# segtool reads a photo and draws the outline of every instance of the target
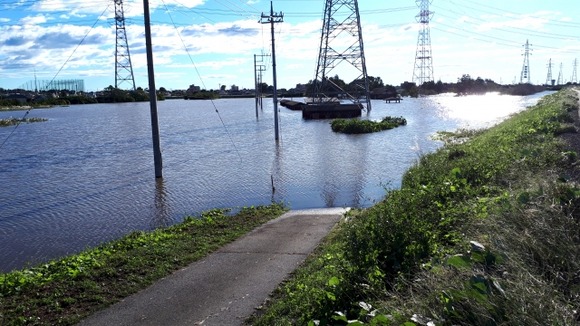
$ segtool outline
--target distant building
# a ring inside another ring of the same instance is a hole
[[[230,89],[231,92],[239,92],[239,87],[235,85],[232,85]]]

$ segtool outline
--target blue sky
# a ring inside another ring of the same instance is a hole
[[[580,59],[580,5],[571,0],[535,1],[513,0],[433,0],[430,9],[435,13],[430,25],[435,80],[453,82],[464,74],[509,83],[519,80],[523,62],[523,45],[528,39],[531,45],[530,76],[533,83],[546,82],[548,59],[553,61],[552,76],[557,80],[562,64],[562,79],[566,82],[572,78],[574,59]],[[115,83],[115,29],[113,0],[0,0],[0,88],[18,88],[36,77],[41,80],[62,79],[84,79],[88,91],[100,90]],[[259,23],[262,12],[269,13],[270,1],[260,0],[150,0],[157,88],[184,89],[193,84],[212,89],[235,84],[243,88],[254,88],[254,54],[270,53],[270,27]],[[414,0],[360,0],[359,5],[368,74],[382,78],[386,83],[396,85],[412,79],[419,26],[414,19],[419,10]],[[284,22],[275,25],[278,88],[290,88],[314,79],[325,0],[273,0],[274,11],[284,13]],[[142,0],[124,0],[127,35],[137,86],[147,87]],[[262,81],[272,84],[272,70],[268,59]],[[350,77],[348,71],[337,70],[339,76],[348,82]]]

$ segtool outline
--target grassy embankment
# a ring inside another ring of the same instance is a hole
[[[266,206],[244,208],[232,216],[227,215],[227,210],[214,210],[206,212],[199,217],[189,217],[181,224],[151,232],[135,232],[121,239],[60,260],[56,260],[36,267],[0,275],[0,325],[71,325],[92,313],[124,298],[151,284],[155,281],[223,246],[269,220],[279,216],[286,210],[281,204]]]
[[[248,321],[255,325],[341,325],[351,321],[350,325],[442,325],[578,325],[580,320],[580,190],[578,179],[580,172],[578,152],[565,143],[561,137],[575,137],[574,115],[578,116],[578,101],[576,92],[569,90],[545,97],[535,106],[486,131],[460,131],[454,134],[445,134],[446,144],[441,150],[424,156],[405,174],[401,189],[389,191],[384,200],[372,208],[354,212],[345,219],[311,258],[276,293],[260,314]]]

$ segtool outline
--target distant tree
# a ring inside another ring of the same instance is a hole
[[[263,82],[258,85],[259,89],[262,93],[267,91],[269,87],[267,83],[266,83]]]
[[[400,86],[403,91],[402,91],[401,95],[403,96],[418,97],[419,92],[418,89],[417,85],[413,82],[409,82],[405,81]]]
[[[221,85],[220,88],[221,91],[225,91],[226,89],[226,85]]]
[[[166,93],[167,91],[165,87],[160,87],[159,90],[159,92]]]
[[[373,90],[373,89],[385,87],[384,83],[381,78],[382,77],[378,77],[368,76],[369,90]]]
[[[328,79],[331,83],[330,82],[332,88],[337,88],[337,87],[344,90],[345,89],[346,89],[347,84],[337,75],[333,76],[335,77],[329,77]]]

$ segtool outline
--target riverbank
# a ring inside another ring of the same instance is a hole
[[[457,325],[573,325],[579,322],[580,292],[580,182],[578,95],[571,89],[544,98],[536,105],[485,131],[461,131],[445,137],[446,145],[435,153],[423,156],[405,175],[401,189],[390,191],[384,200],[371,208],[352,212],[314,256],[287,282],[281,285],[270,302],[248,322],[254,325],[332,325],[358,321],[357,325],[425,325],[432,324]]]
[[[150,235],[147,233],[139,233],[128,236],[126,242],[128,249],[135,250],[128,253],[116,248],[113,250],[104,250],[103,254],[105,258],[110,254],[113,254],[105,264],[96,260],[95,266],[103,270],[102,274],[90,272],[95,260],[82,254],[70,258],[59,264],[54,264],[48,263],[41,266],[60,276],[49,279],[56,281],[56,287],[52,287],[40,282],[36,287],[28,287],[30,277],[33,285],[36,277],[40,278],[44,275],[52,275],[49,273],[38,272],[34,270],[21,271],[11,275],[10,277],[0,276],[2,280],[3,284],[0,288],[10,291],[11,287],[15,287],[22,296],[17,298],[7,294],[0,296],[0,306],[3,309],[12,309],[10,313],[11,318],[16,318],[13,323],[30,324],[40,324],[47,320],[46,324],[56,323],[60,323],[64,324],[73,322],[78,319],[83,310],[77,306],[88,305],[92,310],[95,306],[101,307],[107,304],[109,295],[113,294],[117,300],[122,299],[126,294],[116,289],[121,289],[125,286],[139,288],[139,286],[147,286],[138,282],[141,278],[144,271],[156,271],[156,267],[163,264],[157,261],[158,257],[144,259],[137,254],[143,253],[147,253],[149,249],[153,254],[165,247],[164,245],[165,241],[174,240],[173,236],[167,236],[162,233],[154,233]],[[404,263],[406,256],[401,257],[393,255],[395,260],[388,262],[380,261],[385,257],[385,251],[380,251],[394,248],[393,246],[382,248],[374,248],[362,240],[369,238],[378,245],[386,244],[380,241],[392,240],[400,239],[401,243],[410,239],[405,237],[405,233],[399,234],[395,233],[392,238],[389,230],[397,230],[397,224],[390,225],[386,221],[377,221],[378,230],[371,226],[375,224],[372,217],[366,217],[365,219],[356,219],[369,222],[368,234],[364,232],[361,236],[354,233],[350,235],[357,235],[357,237],[343,237],[344,231],[337,230],[337,236],[334,236],[335,242],[331,242],[331,249],[333,243],[337,246],[348,246],[350,243],[342,244],[342,242],[350,239],[355,241],[353,248],[359,248],[358,254],[363,261],[366,261],[367,265],[361,265],[364,270],[349,269],[344,272],[351,273],[357,272],[369,276],[357,278],[360,280],[352,284],[360,284],[359,290],[369,289],[369,295],[373,294],[370,287],[375,282],[383,280],[389,281],[391,279],[382,276],[384,273],[381,266],[389,266],[388,263],[395,265]],[[451,173],[454,168],[442,167],[440,171],[434,169],[435,166],[428,169],[430,163],[437,163],[437,160],[429,158],[431,156],[427,156],[421,160],[425,162],[423,168],[424,169],[425,180],[430,180],[426,176],[437,176],[441,171],[441,180],[432,180],[432,184],[427,183],[425,188],[415,192],[423,194],[423,192],[430,194],[436,201],[426,201],[424,206],[419,206],[421,214],[425,211],[426,215],[425,218],[431,218],[431,221],[437,221],[442,218],[448,213],[449,219],[442,220],[442,224],[449,222],[451,227],[455,227],[454,222],[464,214],[471,209],[471,205],[474,199],[460,192],[457,198],[452,197],[448,201],[448,197],[451,193],[458,192],[455,190],[466,188],[462,180],[456,172]],[[327,255],[320,256],[312,259],[315,261],[320,261],[320,265],[307,275],[313,280],[321,282],[322,286],[316,285],[312,288],[310,281],[302,283],[302,289],[295,292],[296,298],[301,298],[299,304],[296,305],[296,309],[300,313],[307,314],[318,308],[320,304],[324,304],[329,300],[327,305],[324,306],[325,309],[333,309],[332,305],[344,295],[348,295],[348,293],[340,293],[346,279],[339,273],[334,273],[335,269],[339,269],[343,268],[340,262],[347,258],[352,261],[352,254],[346,258],[345,253],[329,251]],[[409,233],[407,236],[412,238],[417,234],[417,242],[415,249],[409,251],[408,255],[412,258],[415,253],[419,254],[424,241],[436,236],[443,236],[438,230],[436,234],[433,234],[438,228],[428,224],[421,225],[412,218],[409,221]],[[391,207],[377,208],[369,209],[357,214],[360,216],[366,215],[370,216],[384,214],[384,216],[392,217],[388,214],[401,214],[401,217],[406,217],[406,214],[417,214],[414,201],[409,201],[406,206],[396,206],[392,207],[394,213],[389,213]],[[538,122],[532,119],[532,129],[528,126],[523,125],[522,130],[517,129],[518,135],[523,132],[523,138],[530,137],[534,140],[539,136],[541,140],[544,124],[555,119],[549,117],[545,120]],[[497,188],[491,188],[489,195],[480,195],[481,203],[476,199],[473,207],[481,209],[475,211],[476,216],[485,213],[484,208],[492,211],[496,196],[501,200],[501,196],[494,195],[491,191]],[[466,157],[472,156],[469,150],[458,148],[456,151],[447,149],[443,152],[450,158],[454,158],[459,161]],[[281,313],[276,317],[280,319],[284,318],[297,318],[295,310],[281,311]],[[500,147],[498,142],[488,146],[487,148],[490,153],[494,153],[499,150],[510,153],[510,151]],[[462,206],[454,210],[451,203],[464,197],[468,200],[465,207]],[[487,162],[483,160],[477,164],[472,164],[474,168],[481,167],[483,174],[490,173],[497,170],[487,171],[485,165]],[[87,275],[103,276],[101,283],[96,283],[84,278]],[[529,146],[521,146],[521,150],[525,150],[529,153],[533,154],[530,159],[535,159],[535,151]],[[221,223],[212,224],[217,227],[218,234],[227,233],[223,230],[224,228]],[[170,254],[159,254],[159,256],[168,257],[172,262],[174,257],[179,261],[181,257],[178,255],[174,256]],[[368,265],[372,261],[376,255],[376,260],[382,264],[376,268]],[[445,209],[435,210],[431,209],[432,204],[438,207],[438,203],[445,207],[449,206],[449,210]],[[399,147],[405,147],[402,141],[409,137],[394,139]],[[428,231],[425,236],[421,236],[421,229],[416,231],[415,226],[421,226]],[[472,163],[468,161],[464,163],[468,168],[461,166],[462,171],[471,172],[469,165]],[[380,155],[381,150],[384,154],[389,152],[388,148],[381,148],[380,153],[369,155],[373,157]],[[394,223],[398,223],[404,226],[407,220],[393,219]],[[77,290],[65,290],[68,285],[78,286]],[[157,201],[158,197],[156,196],[155,206],[163,207],[163,202]],[[420,200],[418,196],[410,198],[418,201],[415,203],[422,204],[421,200],[427,200],[424,198]],[[432,217],[426,214],[433,212],[444,215]],[[349,160],[343,161],[332,159],[327,162],[335,162],[348,163]],[[378,148],[374,145],[367,148],[364,153],[369,153],[371,149]],[[341,147],[343,158],[350,153]],[[328,124],[323,123],[320,130],[325,130],[328,129]],[[453,241],[453,232],[449,231],[449,241]],[[125,201],[133,200],[125,196],[118,196]],[[440,195],[441,198],[437,199],[438,190],[442,191],[447,190]],[[148,265],[138,265],[140,260],[146,261]],[[322,277],[318,278],[320,270],[331,274],[322,274]],[[69,314],[73,317],[59,317],[59,314]],[[391,192],[389,196],[395,198],[397,192]],[[109,284],[109,280],[111,280],[112,289],[104,286]],[[360,159],[353,160],[359,167],[360,163]],[[376,305],[372,300],[365,299],[365,301]],[[376,300],[381,301],[383,297],[378,295]],[[278,186],[276,190],[278,192],[284,188]],[[7,312],[2,311],[1,315],[8,316]],[[563,157],[572,157],[570,152]],[[475,171],[468,175],[474,176],[477,175]],[[353,182],[344,182],[343,185],[349,185]],[[380,291],[381,287],[377,287],[379,294],[384,295]],[[409,260],[407,264],[414,264],[413,260]],[[527,164],[528,159],[519,161]],[[357,305],[353,308],[361,310],[360,306]],[[134,187],[131,187],[131,193],[135,193]],[[192,188],[188,186],[187,190],[190,193]],[[320,131],[317,131],[315,134],[324,134]],[[426,125],[419,125],[423,130]],[[210,222],[215,219],[210,215]],[[41,311],[40,318],[36,312]],[[55,321],[49,318],[60,318]],[[177,242],[178,241],[183,238],[176,237]],[[513,152],[519,153],[519,148]],[[139,210],[140,214],[143,214],[143,210]],[[471,134],[467,133],[463,136],[468,136]],[[301,146],[306,143],[301,141]],[[489,168],[494,168],[493,163]],[[526,199],[525,194],[521,199]],[[162,210],[157,210],[158,213],[164,211]],[[34,235],[37,242],[38,236]],[[0,320],[0,325],[5,322]],[[379,109],[373,109],[374,113]],[[483,148],[480,152],[486,152]],[[497,161],[500,163],[506,163],[503,161]],[[106,215],[101,212],[98,215]],[[368,273],[362,273],[365,269]],[[30,304],[24,304],[29,300]],[[320,312],[326,311],[321,308]],[[440,241],[438,237],[434,240]],[[508,131],[508,136],[512,134]],[[556,158],[561,158],[557,154]],[[485,244],[487,240],[481,242]],[[429,266],[428,261],[425,266]],[[539,128],[538,132],[534,131]],[[376,172],[375,168],[371,169]],[[404,211],[409,208],[408,212]],[[127,219],[122,222],[126,223]],[[111,181],[107,178],[107,182]],[[360,238],[361,242],[357,242]],[[327,246],[324,250],[328,250]],[[365,256],[368,254],[373,256]],[[133,256],[134,260],[130,260]],[[305,272],[297,272],[300,274]],[[339,292],[339,296],[335,291]],[[221,184],[217,182],[214,184]],[[327,286],[331,288],[326,289]],[[404,317],[409,315],[402,315]],[[438,242],[432,244],[438,244]]]
[[[0,325],[72,325],[92,313],[121,300],[132,294],[145,288],[160,279],[204,257],[209,253],[240,237],[257,227],[283,214],[287,210],[281,204],[266,206],[243,208],[231,217],[226,210],[214,210],[206,212],[199,217],[188,218],[181,224],[151,232],[135,232],[123,238],[63,259],[53,261],[34,267],[0,275]]]

